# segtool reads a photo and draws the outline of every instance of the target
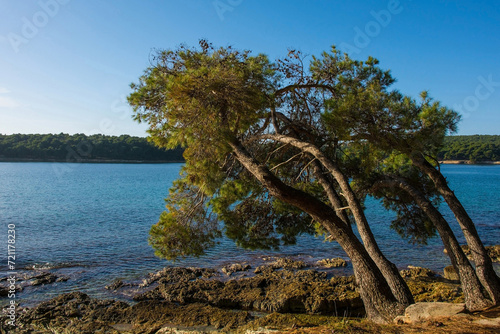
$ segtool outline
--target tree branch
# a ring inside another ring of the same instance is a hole
[[[330,91],[335,97],[335,91],[332,86],[323,84],[292,84],[294,85],[289,85],[280,89],[278,89],[275,93],[275,95],[280,95],[284,93],[290,92],[296,89],[302,89],[321,88]]]

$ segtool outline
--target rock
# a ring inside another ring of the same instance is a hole
[[[500,327],[500,318],[496,318],[492,319],[478,319],[473,321],[474,324],[485,326],[489,326]]]
[[[247,264],[244,264],[237,263],[226,266],[224,266],[221,270],[223,273],[229,276],[233,273],[241,271],[245,271],[251,268],[251,266]]]
[[[406,308],[404,317],[400,317],[396,318],[398,321],[410,324],[424,321],[436,318],[443,317],[450,317],[462,312],[465,310],[465,304],[461,303],[430,302],[425,302],[423,303],[416,303]]]
[[[307,266],[305,262],[300,260],[296,261],[289,258],[276,258],[275,261],[265,265],[259,266],[255,269],[254,273],[261,273],[268,274],[275,270],[280,269],[301,269],[306,267]]]
[[[247,311],[224,310],[205,305],[195,304],[180,306],[162,301],[153,300],[146,302],[140,302],[132,306],[124,302],[111,300],[100,300],[91,298],[87,295],[79,292],[74,292],[59,296],[49,301],[43,302],[33,309],[18,310],[17,326],[20,330],[13,333],[115,333],[123,331],[130,333],[156,333],[167,324],[176,324],[185,330],[194,332],[198,329],[203,329],[199,332],[206,333],[206,329],[221,330],[228,332],[245,324],[251,318]],[[0,322],[0,330],[3,334],[2,327]]]
[[[426,268],[419,267],[413,266],[408,266],[409,269],[400,271],[401,276],[404,278],[408,278],[425,277],[432,278],[437,276],[437,274],[431,270]]]
[[[105,289],[112,290],[117,290],[122,287],[126,286],[126,284],[121,280],[115,280],[114,282],[109,285],[107,285],[106,284]],[[130,285],[129,283],[128,285]]]
[[[414,297],[415,302],[441,302],[464,303],[464,298],[460,284],[456,281],[452,282],[448,281],[443,282],[435,280],[431,280],[427,277],[418,277],[414,279],[407,279],[406,281]]]
[[[54,274],[46,272],[31,278],[31,285],[34,286],[49,284],[56,282],[59,277]]]
[[[161,270],[155,273],[150,273],[147,278],[143,279],[143,283],[138,286],[142,287],[146,287],[157,281],[161,280],[169,282],[183,282],[195,279],[201,277],[209,278],[217,275],[217,271],[213,269],[197,268],[166,267]]]
[[[399,315],[401,316],[397,316],[393,321],[394,324],[401,325],[406,323],[406,319],[404,315]]]
[[[154,333],[157,334],[203,334],[210,333],[215,332],[213,333],[219,332],[215,329],[211,329],[204,326],[200,326],[200,328],[180,328],[173,326],[166,326]]]
[[[57,333],[173,333],[242,332],[257,333],[263,328],[272,329],[286,328],[293,329],[317,326],[318,317],[328,316],[353,317],[364,315],[363,304],[357,292],[354,277],[330,277],[327,273],[314,270],[299,270],[285,269],[258,274],[254,277],[238,277],[229,280],[215,270],[191,268],[167,268],[148,277],[158,284],[135,299],[139,302],[132,305],[119,301],[94,299],[80,292],[65,294],[43,303],[31,309],[17,310],[19,331],[11,332],[20,334],[48,332]],[[460,310],[464,309],[464,304],[434,303],[418,303],[434,305],[407,314],[396,319],[395,323],[425,322],[419,325],[435,332],[431,327],[448,326],[448,320],[439,316],[447,317],[453,321],[471,324],[479,318],[487,318],[482,325],[494,326],[498,321],[494,319],[500,315],[500,308],[489,309],[478,314],[459,313],[449,317],[450,306],[462,305]],[[416,301],[454,301],[463,300],[459,284],[439,277],[430,278],[428,270],[412,267],[414,278],[406,278]],[[0,315],[0,330],[3,334],[2,322],[7,317]],[[447,314],[433,312],[433,308],[443,309]]]
[[[341,258],[332,258],[330,259],[324,259],[317,261],[317,264],[324,267],[328,268],[339,267],[345,267],[347,266],[347,262]]]
[[[276,269],[269,265],[260,265],[262,266],[258,266],[254,271],[255,274],[269,274],[273,272]]]
[[[129,332],[133,330],[133,325],[131,324],[123,323],[119,323],[117,324],[111,325],[111,327],[119,332]]]
[[[246,334],[267,334],[278,333],[282,333],[282,331],[277,329],[272,329],[260,327],[254,330],[248,329],[243,333]]]
[[[500,245],[495,245],[493,246],[486,246],[486,249],[492,261],[496,262],[500,262]]]
[[[0,286],[0,297],[8,297],[10,289],[13,287],[7,284],[3,284],[1,285]],[[15,292],[19,292],[23,291],[23,286],[19,285],[21,284],[18,284],[14,285]]]
[[[66,276],[59,276],[56,280],[56,282],[64,282],[70,279],[70,277]]]
[[[488,254],[493,262],[500,262],[500,245],[494,245],[492,246],[486,246],[485,248]],[[473,260],[473,257],[469,246],[467,245],[462,245],[461,247],[465,254],[469,259],[469,260]],[[447,253],[447,250],[445,248],[444,253]]]
[[[447,280],[459,281],[460,279],[458,274],[454,267],[451,265],[444,268],[444,278],[449,279]]]
[[[306,267],[306,266],[305,262],[300,260],[296,261],[289,258],[278,258],[277,260],[270,264],[273,268],[278,269],[278,268],[289,269],[301,269]]]
[[[203,303],[222,308],[242,309],[269,312],[277,312],[333,314],[342,314],[346,312],[350,314],[365,314],[359,294],[355,290],[354,277],[329,279],[326,273],[312,270],[304,270],[295,272],[287,269],[253,277],[237,279],[226,281],[199,278],[191,281],[170,283],[160,280],[158,287],[135,298],[137,300],[164,300],[169,302],[182,304]]]
[[[61,275],[61,276],[48,272],[36,272],[33,274],[21,276],[18,280],[22,285],[26,286],[27,285],[36,286],[55,283],[56,282],[63,282],[71,279],[67,276]]]

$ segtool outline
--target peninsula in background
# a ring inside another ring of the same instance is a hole
[[[72,135],[62,133],[58,134],[26,134],[0,135],[0,161],[10,161],[57,162],[104,162],[135,163],[146,162],[150,163],[173,162],[183,162],[183,149],[179,148],[171,150],[166,150],[157,147],[145,138],[126,135],[117,136],[76,134]],[[471,135],[469,136],[450,136],[446,137],[444,146],[438,156],[438,160],[447,163],[500,163],[500,135]]]
[[[111,162],[120,163],[137,163],[146,162],[151,163],[174,162],[184,162],[182,155],[183,149],[166,150],[155,146],[145,138],[126,135],[117,136],[76,134],[72,135],[62,133],[58,134],[26,134],[0,135],[0,161],[11,161],[20,162],[24,161],[43,162],[84,162],[107,163]]]

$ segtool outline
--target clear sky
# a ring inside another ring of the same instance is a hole
[[[298,49],[307,54],[316,55],[335,44],[355,59],[365,59],[369,54],[379,59],[381,67],[391,70],[397,81],[394,88],[415,97],[423,90],[428,90],[432,96],[463,114],[458,134],[500,134],[500,1],[383,0],[379,1],[357,0],[266,0],[0,0],[0,133],[99,133],[116,135],[125,134],[145,136],[145,126],[134,122],[125,98],[130,92],[129,84],[136,81],[149,64],[149,57],[153,49],[175,48],[182,43],[195,47],[199,39],[206,38],[216,46],[231,46],[267,54],[273,59],[284,56],[289,48]]]

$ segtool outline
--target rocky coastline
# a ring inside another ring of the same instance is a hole
[[[400,323],[385,327],[371,323],[364,318],[363,305],[356,288],[354,276],[333,276],[324,269],[334,266],[344,267],[351,265],[343,259],[325,259],[312,264],[300,260],[285,258],[269,258],[265,264],[254,268],[248,263],[234,263],[217,269],[168,267],[148,275],[139,282],[115,281],[105,287],[118,297],[129,296],[132,301],[95,299],[81,292],[71,292],[41,303],[35,307],[16,310],[16,327],[9,326],[8,312],[1,315],[0,333],[208,333],[212,332],[235,333],[305,332],[356,333],[376,332],[385,333],[413,333],[413,329],[431,327],[426,332],[433,333],[434,327],[438,326],[440,331],[447,328],[451,330],[457,321],[466,331],[470,327],[481,328],[482,333],[494,333],[498,331],[500,323],[493,321],[478,324],[478,316],[459,312],[444,319],[420,322],[411,326],[403,323],[412,322],[410,317],[399,319]],[[411,266],[401,272],[419,305],[440,302],[453,303],[460,311],[463,301],[463,295],[458,281],[447,279],[428,269]],[[48,284],[65,278],[46,273],[26,278],[31,284]],[[462,333],[455,328],[452,333]],[[443,309],[451,309],[445,305]]]

